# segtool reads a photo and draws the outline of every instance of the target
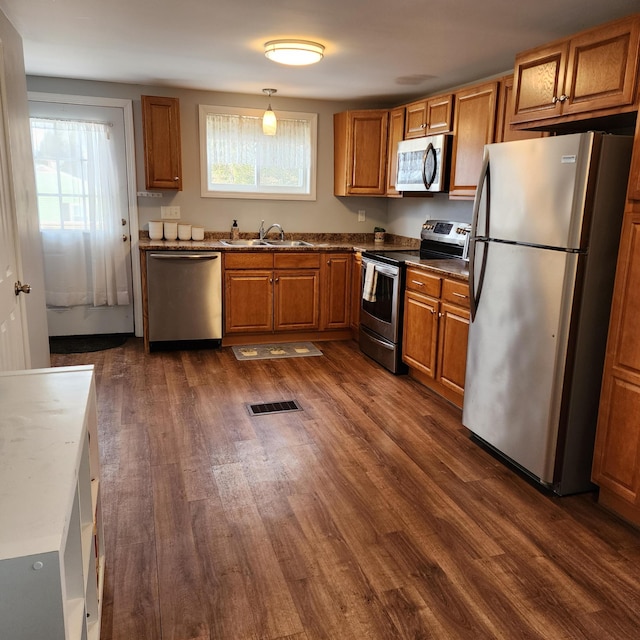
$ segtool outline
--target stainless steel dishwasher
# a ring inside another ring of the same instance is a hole
[[[147,253],[147,284],[148,336],[150,349],[157,347],[167,347],[176,342],[215,341],[206,346],[220,346],[222,334],[221,252],[201,251],[158,251]]]

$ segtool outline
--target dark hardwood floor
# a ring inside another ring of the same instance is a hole
[[[407,377],[395,377],[364,356],[353,342],[317,343],[324,356],[238,363],[230,349],[144,353],[141,339],[131,339],[122,347],[95,353],[51,357],[55,366],[95,363],[98,391],[104,523],[107,555],[102,640],[262,640],[459,639],[640,639],[640,533],[600,508],[591,494],[561,498],[546,496],[471,441],[456,410]],[[304,411],[251,417],[245,404],[296,399]]]

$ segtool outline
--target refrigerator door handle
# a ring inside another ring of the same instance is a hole
[[[490,207],[490,167],[488,150],[485,148],[482,167],[474,203],[469,253],[469,276],[470,298],[470,310],[471,322],[475,319],[481,295],[485,275],[488,250],[488,244],[483,240],[489,236]],[[484,233],[478,234],[478,225],[480,205],[486,184],[486,196]],[[478,281],[478,285],[476,289],[476,251],[478,242],[484,243]]]
[[[469,265],[469,287],[470,293],[469,297],[471,322],[475,320],[480,300],[485,277],[488,252],[490,243],[484,239],[472,238],[470,242]],[[476,289],[476,280],[475,276],[476,270],[476,251],[479,244],[485,245],[483,247],[480,268],[478,274],[478,284]]]
[[[485,148],[479,181],[474,202],[471,230],[471,237],[488,237],[489,233],[490,203],[490,173],[489,154],[487,149]],[[483,232],[479,232],[478,226],[482,196],[486,186],[485,224]]]

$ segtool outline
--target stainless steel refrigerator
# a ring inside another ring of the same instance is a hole
[[[591,490],[590,472],[617,252],[631,155],[632,138],[590,132],[486,145],[482,174],[475,200],[469,258],[471,314],[462,423],[481,441],[532,478],[561,495]]]

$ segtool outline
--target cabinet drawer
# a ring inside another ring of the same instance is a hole
[[[425,271],[418,269],[408,268],[406,278],[406,288],[409,290],[425,294],[433,297],[440,297],[441,285],[441,278],[437,276],[430,274]]]
[[[467,282],[445,279],[444,278],[442,292],[442,299],[446,301],[468,309],[469,307],[469,287]]]
[[[226,269],[256,269],[264,268],[271,269],[274,263],[273,252],[243,252],[225,252],[224,257],[224,264]]]
[[[292,268],[298,269],[301,268],[320,268],[320,253],[314,252],[297,253],[285,252],[276,252],[274,255],[274,264],[275,268],[283,269]]]

